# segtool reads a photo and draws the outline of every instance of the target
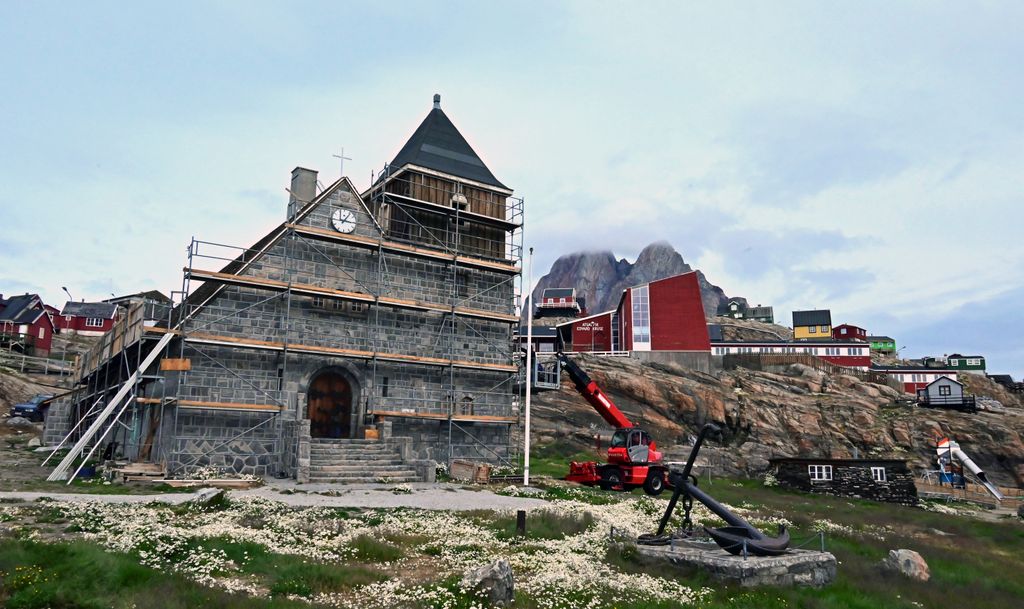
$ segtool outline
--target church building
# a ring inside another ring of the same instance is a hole
[[[441,108],[437,94],[431,110],[399,152],[361,193],[346,176],[322,188],[316,171],[300,167],[292,171],[285,221],[247,246],[235,247],[194,239],[189,246],[182,291],[172,309],[138,303],[97,346],[78,361],[76,392],[51,409],[46,441],[80,440],[96,420],[104,421],[90,442],[128,460],[164,464],[167,475],[183,475],[202,465],[261,476],[284,475],[311,482],[400,481],[431,479],[435,464],[459,458],[512,463],[519,419],[513,329],[516,325],[522,254],[523,202],[491,172]],[[127,385],[131,385],[121,411],[104,407]]]

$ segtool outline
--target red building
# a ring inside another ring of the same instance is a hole
[[[547,288],[543,292],[536,309],[535,317],[575,317],[581,314],[583,305],[582,298],[577,298],[575,288]]]
[[[34,294],[26,294],[5,300],[0,297],[0,340],[6,348],[12,348],[39,357],[47,357],[51,350],[54,327],[53,322],[39,296]]]
[[[807,341],[735,341],[713,340],[711,344],[713,355],[746,354],[803,354],[812,355],[836,365],[865,370],[871,366],[870,347],[862,342],[849,340],[845,341],[833,341],[827,340],[811,342]]]
[[[867,333],[866,329],[856,326],[848,324],[843,324],[832,328],[832,339],[839,341],[851,341],[867,342]]]
[[[917,366],[872,366],[870,370],[882,373],[899,382],[906,393],[916,395],[918,390],[926,388],[929,384],[942,377],[958,381],[958,374],[956,369],[944,368],[928,368]]]
[[[101,335],[110,330],[113,326],[117,316],[118,308],[117,304],[104,302],[92,303],[68,301],[65,305],[56,323],[60,330],[83,335],[92,336]]]
[[[624,289],[616,309],[563,323],[558,326],[563,340],[572,351],[627,352],[642,352],[711,353],[699,283],[695,272],[691,272]]]
[[[618,311],[608,311],[601,313],[577,319],[561,324],[557,327],[562,335],[563,344],[567,345],[567,350],[582,352],[602,352],[623,351],[622,347],[618,340],[618,332],[613,332],[613,328],[617,328]]]

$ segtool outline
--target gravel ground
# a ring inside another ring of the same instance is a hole
[[[299,507],[318,506],[372,508],[397,508],[402,507],[433,510],[524,509],[540,507],[546,504],[545,500],[529,497],[513,497],[498,495],[488,490],[475,490],[455,484],[414,483],[400,486],[413,488],[411,493],[395,492],[396,485],[380,484],[348,485],[297,485],[292,481],[273,481],[257,489],[228,491],[230,497],[261,497]],[[191,493],[112,495],[18,491],[0,492],[0,501],[20,501],[31,502],[41,498],[72,502],[131,503],[161,502],[171,504],[179,504],[192,500],[196,495]]]

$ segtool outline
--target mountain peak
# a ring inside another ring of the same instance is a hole
[[[671,244],[665,241],[656,241],[644,247],[632,263],[624,258],[617,260],[610,250],[576,252],[560,256],[554,263],[549,272],[539,280],[533,294],[534,299],[539,298],[544,289],[560,287],[575,287],[578,295],[586,299],[587,311],[592,314],[611,309],[616,306],[623,290],[629,287],[688,272],[693,270]],[[713,317],[720,302],[728,300],[722,289],[709,283],[698,270],[698,279],[700,283],[706,316]]]

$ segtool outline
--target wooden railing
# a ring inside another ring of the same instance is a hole
[[[730,370],[740,367],[752,370],[764,371],[768,368],[796,364],[802,364],[819,371],[832,375],[847,375],[856,377],[863,381],[888,386],[901,392],[904,391],[902,384],[885,374],[868,370],[863,370],[837,365],[811,354],[803,353],[744,353],[740,354],[723,354],[723,369]]]
[[[1018,488],[998,487],[1000,491],[1004,496],[1004,500],[998,500],[994,497],[982,486],[973,482],[966,482],[965,488],[954,488],[947,484],[941,485],[921,480],[914,480],[919,496],[944,497],[990,505],[995,504],[1013,509],[1024,504],[1024,490]]]

